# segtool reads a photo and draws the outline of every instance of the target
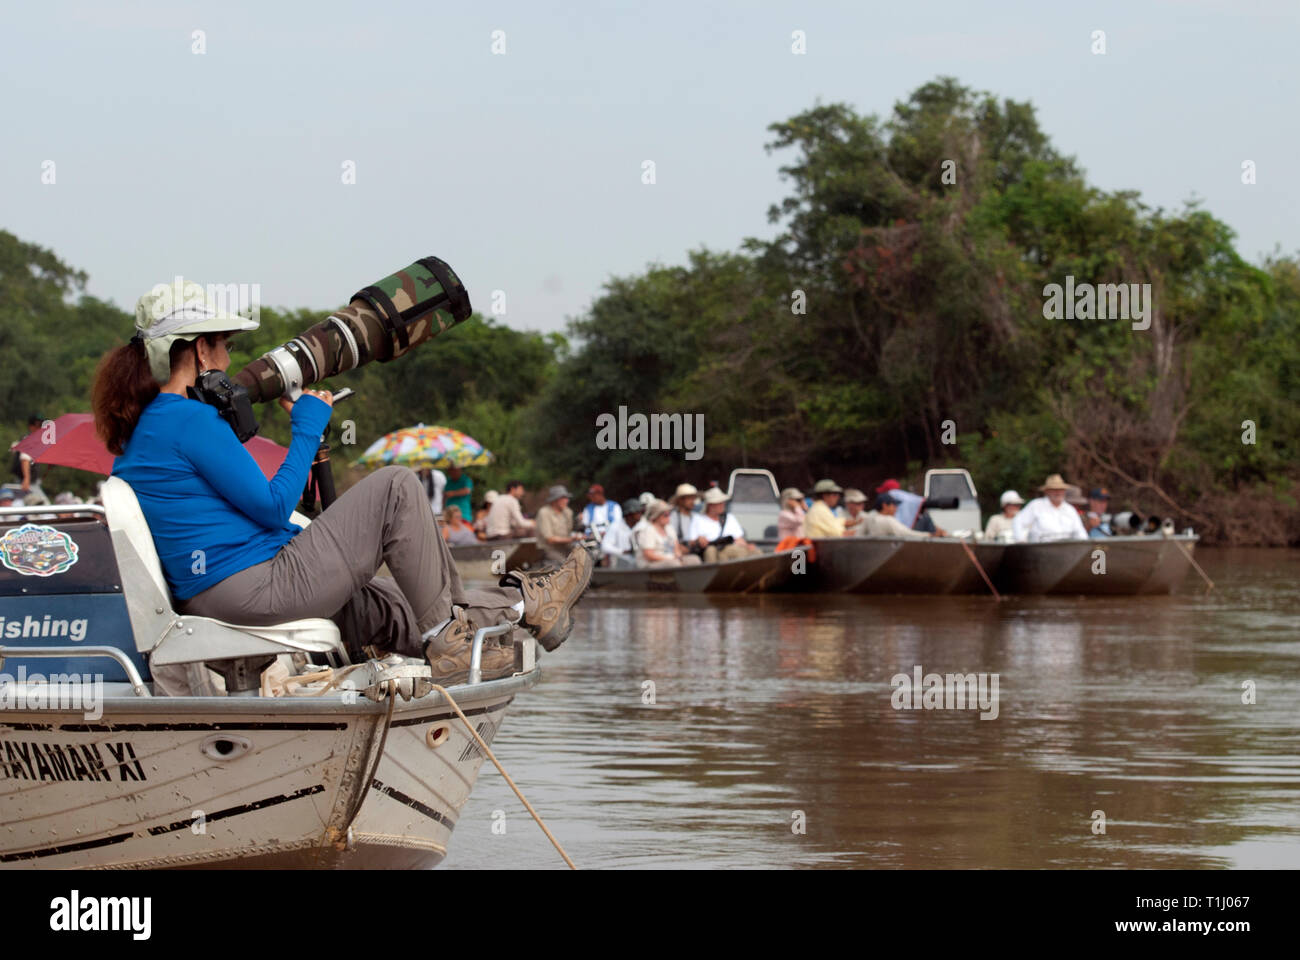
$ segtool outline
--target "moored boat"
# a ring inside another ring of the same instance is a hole
[[[471,544],[450,546],[450,551],[462,578],[468,580],[496,580],[508,570],[527,570],[541,563],[544,558],[535,538],[487,541]]]
[[[1173,535],[1120,536],[1026,544],[1008,544],[994,582],[999,589],[1009,593],[1041,594],[1144,595],[1172,593],[1181,583],[1192,566],[1192,555],[1199,538],[1191,534]]]
[[[593,571],[591,586],[637,592],[721,593],[751,593],[776,591],[802,586],[810,577],[811,566],[806,561],[806,556],[796,557],[798,550],[754,554],[756,555],[732,561],[673,567],[639,568],[620,568],[598,567]]]
[[[1005,545],[993,543],[966,543],[950,538],[913,539],[898,537],[850,537],[814,539],[816,580],[819,589],[830,592],[899,594],[961,594],[990,592],[971,556],[975,556],[989,577],[993,577],[1001,562]]]

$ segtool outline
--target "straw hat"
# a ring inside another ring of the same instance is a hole
[[[703,497],[704,504],[713,504],[724,503],[731,498],[719,488],[713,487],[706,491]]]
[[[688,496],[699,496],[699,491],[694,486],[688,483],[683,483],[678,486],[670,501],[676,503],[681,497]]]
[[[1065,482],[1060,474],[1052,474],[1047,479],[1045,483],[1040,487],[1040,491],[1059,490],[1067,490],[1069,485]]]

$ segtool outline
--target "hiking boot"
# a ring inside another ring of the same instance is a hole
[[[543,572],[512,572],[501,579],[500,586],[516,586],[523,595],[524,609],[522,624],[547,651],[552,651],[566,640],[574,625],[570,610],[588,588],[592,574],[593,562],[590,554],[582,545],[574,547],[562,563]]]
[[[453,609],[453,619],[440,633],[426,643],[425,654],[432,670],[434,682],[445,686],[466,683],[469,677],[475,628],[467,620],[463,609],[458,607]],[[510,675],[514,672],[515,660],[513,649],[509,650],[494,642],[495,638],[488,638],[483,645],[481,661],[482,679],[488,680]]]

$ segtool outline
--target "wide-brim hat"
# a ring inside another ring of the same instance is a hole
[[[639,500],[643,508],[646,507],[656,499],[655,495],[649,491],[645,491],[640,494],[637,499]]]
[[[645,518],[648,522],[652,522],[672,510],[671,506],[667,502],[657,499],[651,502],[645,511]]]
[[[844,503],[863,503],[867,502],[867,498],[861,490],[850,488],[845,490],[844,499]]]
[[[703,501],[706,505],[711,504],[725,503],[732,498],[718,488],[714,487],[706,491],[703,496]]]
[[[802,501],[805,495],[798,489],[792,487],[783,489],[780,494],[780,498],[782,502],[790,500],[795,500]]]
[[[699,496],[699,490],[689,483],[684,483],[679,485],[671,498],[671,502],[676,503],[681,497],[688,496]]]
[[[144,345],[154,379],[165,384],[171,377],[170,350],[176,340],[191,340],[205,333],[232,333],[259,329],[257,320],[224,310],[201,284],[178,279],[171,284],[157,284],[137,301],[135,326],[136,336]]]
[[[1005,506],[1010,504],[1023,505],[1026,501],[1014,490],[1007,490],[1001,495],[1000,502],[1000,506]]]
[[[1040,491],[1057,490],[1069,490],[1069,485],[1065,482],[1060,474],[1053,474],[1049,476],[1044,484],[1039,487]]]
[[[630,498],[621,505],[621,510],[625,516],[630,514],[643,513],[645,508],[642,502],[637,498]]]
[[[571,498],[572,494],[562,485],[557,485],[550,488],[548,492],[547,499],[548,504],[565,497]]]
[[[828,479],[823,479],[816,482],[813,489],[813,494],[819,494],[831,492],[834,493],[842,493],[843,489],[832,480]]]

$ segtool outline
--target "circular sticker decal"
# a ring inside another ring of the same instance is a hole
[[[0,539],[0,564],[22,575],[49,576],[64,573],[77,562],[78,547],[69,534],[47,525],[38,525],[29,523],[9,530]]]

